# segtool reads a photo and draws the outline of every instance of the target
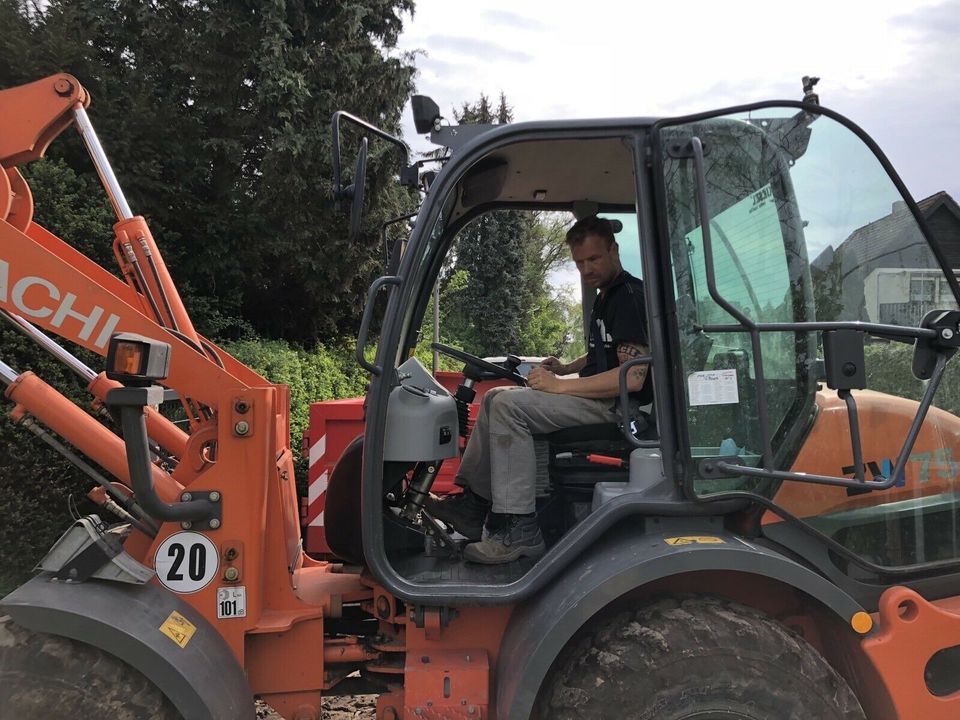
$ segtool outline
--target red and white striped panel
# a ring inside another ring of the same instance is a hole
[[[319,437],[309,448],[308,491],[307,513],[305,527],[323,527],[325,503],[329,476],[329,469],[325,461],[326,445],[326,434]]]

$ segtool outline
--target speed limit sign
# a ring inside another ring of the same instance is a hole
[[[174,592],[184,594],[196,592],[204,588],[216,577],[219,567],[219,554],[216,545],[203,534],[191,532],[179,532],[168,537],[158,546],[155,557],[155,567],[159,581],[167,588]]]

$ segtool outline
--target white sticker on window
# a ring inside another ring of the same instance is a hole
[[[736,369],[721,369],[693,373],[688,376],[689,402],[691,406],[698,406],[728,404],[739,404],[739,399]]]
[[[217,589],[217,615],[218,619],[246,617],[246,594],[244,585],[235,587],[221,587]]]

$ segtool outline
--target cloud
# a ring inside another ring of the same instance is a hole
[[[487,61],[529,63],[535,58],[530,54],[491,42],[463,36],[432,35],[427,38],[427,46],[432,50],[446,51],[452,53]]]
[[[952,0],[938,5],[917,9],[910,14],[896,18],[891,24],[908,31],[909,60],[893,78],[856,92],[824,93],[823,103],[846,114],[874,137],[893,163],[915,197],[919,199],[944,189],[955,198],[960,198],[960,174],[957,170],[957,119],[960,115],[960,90],[955,69],[960,66],[960,44],[956,39],[960,33],[960,0]]]
[[[450,62],[434,58],[425,54],[417,62],[417,66],[418,70],[433,73],[439,77],[447,77],[451,75],[462,73],[471,69],[471,65],[464,63]]]
[[[532,30],[539,31],[545,28],[544,24],[539,20],[507,11],[501,10],[487,10],[482,15],[493,24],[501,25],[523,30]]]

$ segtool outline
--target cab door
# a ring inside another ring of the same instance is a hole
[[[960,578],[955,574],[960,560],[960,422],[951,349],[940,348],[947,370],[937,382],[914,377],[915,346],[929,342],[936,311],[957,310],[957,280],[925,228],[922,214],[874,143],[849,121],[814,106],[784,103],[755,106],[738,111],[661,123],[658,134],[657,179],[665,213],[663,232],[669,248],[676,324],[674,339],[680,360],[675,378],[688,494],[707,500],[746,492],[772,507],[759,518],[763,533],[807,557],[869,607],[890,584],[907,582],[936,598],[960,593]],[[864,379],[846,396],[824,383],[825,335],[845,329],[864,347],[852,356]],[[718,458],[728,470],[717,474]]]

